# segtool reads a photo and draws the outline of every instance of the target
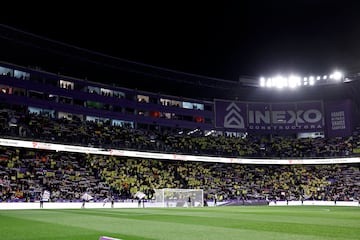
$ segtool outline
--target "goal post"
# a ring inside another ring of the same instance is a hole
[[[202,189],[181,189],[169,188],[166,188],[162,189],[154,189],[155,191],[155,201],[158,205],[160,207],[202,207],[204,206],[203,191]]]

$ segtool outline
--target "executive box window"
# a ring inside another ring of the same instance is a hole
[[[45,94],[45,99],[49,101],[56,102],[58,101],[58,96],[56,95],[51,94],[47,94],[46,96]]]
[[[139,110],[137,111],[138,115],[147,116],[149,115],[147,111],[141,110]]]
[[[31,114],[35,114],[39,115],[46,116],[53,118],[55,117],[55,111],[50,109],[46,109],[35,107],[29,106],[28,108],[28,112]]]
[[[62,80],[60,80],[59,83],[60,88],[64,88],[66,89],[73,90],[74,88],[74,83],[70,81]]]
[[[174,106],[179,107],[181,106],[181,102],[179,101],[168,99],[160,98],[160,103],[165,106]]]
[[[173,113],[162,112],[160,115],[160,118],[170,119],[174,119],[175,118],[175,114]]]
[[[115,126],[125,127],[130,128],[134,128],[134,122],[130,121],[119,120],[113,119],[111,122],[112,125]]]
[[[153,97],[149,97],[149,102],[151,103],[158,104],[158,98]]]
[[[21,79],[28,80],[30,79],[30,73],[25,72],[17,70],[14,70],[14,77]]]
[[[92,116],[86,116],[86,121],[91,121],[97,123],[103,124],[108,122],[111,120],[108,118],[104,118]]]
[[[58,117],[59,119],[64,118],[69,120],[73,120],[77,119],[79,120],[83,120],[83,115],[79,114],[75,114],[64,112],[58,112]]]
[[[14,76],[14,70],[12,69],[0,66],[0,75],[13,76]]]
[[[28,94],[29,98],[38,99],[44,99],[44,93],[35,91],[28,91]]]
[[[112,97],[113,95],[113,90],[102,88],[101,87],[100,92],[102,96],[107,96]]]
[[[0,85],[0,93],[5,94],[13,94],[13,88],[9,86],[5,85]]]
[[[72,98],[64,97],[65,96],[60,96],[59,98],[59,102],[62,103],[68,104],[72,104]]]
[[[118,98],[123,99],[125,98],[125,93],[120,91],[113,91],[113,96]]]
[[[195,103],[187,102],[183,102],[182,105],[183,108],[189,109],[204,110],[204,104]]]
[[[89,108],[99,109],[103,109],[104,105],[103,103],[92,101],[86,101],[86,106]]]
[[[25,96],[26,94],[26,93],[25,89],[19,88],[13,88],[13,94],[19,96]]]
[[[83,100],[78,99],[74,99],[73,102],[73,104],[77,106],[81,106],[84,107],[85,105],[85,101]]]
[[[99,96],[100,92],[100,88],[96,87],[88,86],[87,89],[88,93],[94,94],[98,94]]]

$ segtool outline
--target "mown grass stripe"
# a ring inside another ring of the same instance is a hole
[[[190,240],[255,239],[295,239],[300,240],[321,239],[359,239],[360,233],[359,227],[360,219],[360,208],[351,209],[338,207],[332,208],[325,213],[321,207],[310,207],[303,208],[293,207],[277,208],[261,207],[242,207],[175,209],[90,209],[38,210],[0,211],[0,239],[12,240],[23,239],[93,239],[97,240],[99,236],[106,235],[112,236],[126,240],[142,239],[146,240],[155,239]],[[21,234],[16,234],[20,228]],[[41,238],[31,238],[37,235]]]

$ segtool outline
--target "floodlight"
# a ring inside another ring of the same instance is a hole
[[[314,81],[314,76],[310,76],[309,78],[310,82],[313,81]]]
[[[286,86],[287,86],[287,79],[281,76],[276,76],[278,77],[273,78],[273,85],[278,88],[282,88]]]
[[[301,81],[300,80],[301,78],[297,76],[292,75],[292,76],[289,77],[289,86],[290,88],[294,88],[301,85]]]
[[[317,80],[320,80],[322,78],[319,76],[317,76]]]
[[[272,87],[272,79],[270,78],[269,77],[266,83],[266,87],[270,87],[268,88]]]
[[[324,80],[327,79],[327,75],[324,75],[323,78]]]
[[[309,85],[313,86],[315,83],[314,79],[312,78],[310,78]]]
[[[343,76],[342,72],[338,71],[335,71],[333,74],[333,78],[336,80],[340,80]]]
[[[260,79],[260,85],[261,87],[265,87],[265,79],[266,78],[262,77]]]
[[[288,78],[283,78],[284,86],[287,87],[289,86],[289,82]]]

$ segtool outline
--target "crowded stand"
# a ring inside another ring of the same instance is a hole
[[[1,183],[1,201],[38,201],[43,188],[51,191],[51,201],[79,201],[82,192],[90,192],[98,202],[112,195],[118,201],[125,201],[132,198],[137,191],[142,191],[147,194],[147,199],[152,199],[153,189],[160,188],[202,188],[207,199],[212,200],[216,194],[220,200],[246,200],[250,199],[273,200],[312,200],[349,201],[358,199],[359,164],[327,165],[311,165],[265,166],[199,162],[165,161],[146,159],[137,159],[75,153],[63,153],[40,150],[27,150],[20,148],[1,147],[0,177]],[[354,155],[354,149],[357,149],[359,140],[356,133],[346,138],[310,138],[300,139],[282,136],[255,136],[247,135],[246,138],[225,136],[205,136],[199,133],[192,135],[184,135],[135,129],[124,126],[112,126],[105,122],[82,121],[75,118],[71,120],[65,118],[59,119],[46,115],[30,114],[25,111],[5,109],[1,111],[1,136],[10,138],[33,139],[50,142],[120,149],[132,149],[147,151],[182,153],[237,157],[296,158],[335,157]]]
[[[358,161],[333,164],[326,162],[320,165],[291,163],[294,158],[304,163],[312,159],[335,159],[357,157],[360,152],[360,138],[358,130],[350,127],[344,106],[349,106],[341,101],[334,104],[320,101],[279,104],[228,101],[204,102],[179,98],[112,88],[108,86],[93,87],[94,84],[43,72],[19,70],[0,67],[0,77],[4,82],[0,90],[0,139],[23,140],[94,148],[108,150],[130,150],[137,152],[165,153],[174,156],[179,155],[236,159],[268,160],[267,165],[212,161],[181,161],[177,158],[170,160],[147,158],[57,151],[25,147],[20,145],[0,146],[0,200],[4,202],[30,202],[41,201],[43,190],[50,191],[50,202],[79,202],[84,193],[90,194],[95,202],[113,198],[117,201],[132,201],[139,191],[145,193],[147,201],[153,201],[155,189],[173,188],[184,189],[203,189],[205,200],[233,201],[244,202],[249,200],[270,201],[314,200],[319,201],[359,201],[359,187],[360,177]],[[331,132],[334,136],[298,137],[296,131],[313,131]],[[291,164],[274,165],[268,162],[286,158]],[[233,122],[224,120],[234,119],[234,111],[238,125],[235,132]],[[294,132],[280,131],[280,127],[296,128]],[[245,125],[244,119],[252,119],[254,123]],[[268,129],[272,131],[256,131],[256,127]],[[223,122],[217,123],[218,118]]]
[[[75,116],[71,119],[65,118],[58,118],[44,114],[29,113],[26,109],[3,109],[0,113],[0,134],[4,137],[30,139],[38,141],[52,142],[112,149],[130,149],[144,151],[176,153],[213,156],[259,158],[313,158],[346,157],[357,155],[360,141],[357,130],[350,136],[344,137],[322,138],[298,138],[294,136],[287,136],[247,134],[241,137],[228,135],[206,135],[200,130],[191,134],[176,129],[170,130],[160,130],[138,129],[124,125],[111,125],[109,121],[83,121]]]
[[[205,198],[210,201],[217,195],[220,201],[238,200],[236,201],[255,200],[280,201],[285,200],[353,201],[359,199],[359,185],[360,175],[358,164],[314,165],[284,165],[280,166],[268,165],[249,165],[233,164],[141,159],[74,153],[64,153],[42,150],[33,150],[18,148],[1,147],[0,175],[1,201],[39,201],[41,192],[45,189],[51,192],[51,201],[79,201],[82,193],[87,192],[94,196],[94,201],[101,201],[109,196],[113,197],[118,201],[126,201],[132,198],[137,191],[143,191],[149,201],[153,198],[153,189],[162,188],[178,188],[203,189]]]

